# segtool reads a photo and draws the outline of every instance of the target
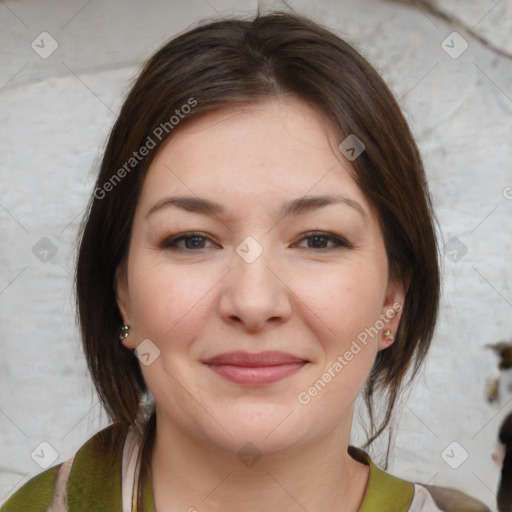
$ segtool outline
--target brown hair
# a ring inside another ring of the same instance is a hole
[[[431,203],[421,158],[408,126],[394,97],[380,76],[354,48],[325,28],[304,17],[279,11],[247,20],[239,18],[225,19],[197,26],[170,40],[147,61],[127,97],[108,139],[95,189],[82,230],[76,273],[77,304],[84,348],[91,374],[103,405],[113,421],[136,427],[141,398],[147,390],[136,357],[119,342],[117,331],[122,322],[114,291],[116,270],[126,260],[135,208],[147,170],[162,143],[191,119],[224,106],[263,101],[271,97],[293,94],[318,109],[343,137],[353,134],[365,144],[365,150],[352,164],[354,176],[378,214],[388,255],[390,279],[402,279],[408,286],[400,324],[392,347],[379,352],[363,393],[371,422],[367,447],[380,435],[389,423],[400,391],[416,374],[429,348],[437,317],[439,294],[438,254]],[[375,426],[374,397],[378,390],[383,391],[386,402],[382,422]]]

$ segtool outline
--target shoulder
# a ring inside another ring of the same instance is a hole
[[[359,512],[375,512],[377,509],[380,512],[443,512],[437,506],[426,488],[409,481],[399,478],[381,469],[375,465],[367,453],[360,449],[350,445],[348,452],[351,456],[358,461],[368,465],[370,467],[369,478],[367,486]]]
[[[462,510],[466,512],[491,512],[490,508],[482,502],[463,492],[457,489],[449,487],[434,485],[422,484],[417,487],[422,487],[424,491],[419,490],[419,495],[427,491],[435,503],[436,503],[440,510],[448,512]]]
[[[70,470],[67,488],[68,508],[70,512],[78,511],[102,510],[106,503],[120,506],[120,498],[122,445],[121,441],[126,434],[126,429],[118,425],[111,425],[88,440],[78,451],[74,457]],[[54,497],[57,475],[64,464],[59,464],[41,473],[30,480],[11,496],[5,504],[0,508],[0,512],[46,512],[52,503]]]
[[[415,491],[413,499],[410,507],[408,512],[444,512],[437,505],[433,497],[430,493],[427,488],[419,484],[414,484]]]
[[[8,499],[8,501],[0,508],[0,512],[19,512],[24,510],[32,512],[46,512],[52,501],[56,476],[60,465],[51,468],[41,473],[30,480]]]
[[[359,512],[402,512],[448,512],[452,511],[479,512],[490,512],[489,508],[483,503],[457,489],[440,486],[415,483],[397,477],[377,467],[366,452],[353,446],[349,446],[348,452],[354,459],[371,467],[367,488]]]

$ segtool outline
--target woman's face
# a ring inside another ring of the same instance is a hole
[[[159,420],[201,442],[237,451],[248,442],[265,452],[316,442],[331,433],[350,430],[353,402],[366,381],[377,351],[390,345],[383,331],[396,331],[405,292],[398,283],[388,283],[388,263],[382,234],[372,208],[348,171],[350,165],[337,150],[341,140],[322,116],[298,99],[280,99],[242,108],[225,108],[195,119],[180,129],[162,148],[150,166],[136,210],[126,268],[120,274],[117,287],[119,305],[125,322],[132,327],[124,346],[138,351],[144,378],[156,401]]]

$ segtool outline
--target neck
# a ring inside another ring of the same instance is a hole
[[[323,510],[355,512],[359,509],[368,481],[369,467],[353,459],[347,452],[350,433],[351,421],[333,431],[320,441],[276,452],[262,454],[261,460],[247,458],[245,464],[240,461],[236,453],[204,441],[190,438],[157,413],[156,433],[151,462],[154,499],[157,512],[167,512],[173,510],[223,512],[227,510],[241,510],[248,512]]]

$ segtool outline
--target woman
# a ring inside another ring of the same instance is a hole
[[[355,399],[363,391],[371,423],[366,449],[387,427],[402,388],[420,367],[433,336],[439,302],[439,269],[431,203],[418,150],[395,99],[375,70],[346,42],[305,18],[277,12],[251,20],[231,19],[201,25],[171,40],[147,62],[127,98],[109,138],[81,238],[76,276],[77,302],[85,352],[94,383],[114,424],[88,441],[72,459],[30,480],[1,510],[190,511],[303,511],[386,512],[439,510],[425,487],[397,478],[377,468],[363,450],[349,445]],[[385,406],[379,422],[374,409],[374,396]]]

